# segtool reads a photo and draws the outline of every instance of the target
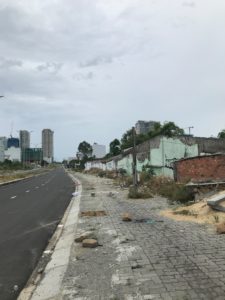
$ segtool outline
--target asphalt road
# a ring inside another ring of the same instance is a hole
[[[74,185],[71,179],[67,176],[62,168],[60,168],[49,172],[49,173],[35,177],[16,183],[0,187],[0,300],[9,300],[16,299],[19,293],[26,283],[48,242],[55,230],[57,225],[61,219],[71,199],[74,189]],[[20,288],[16,291],[13,290],[16,284]]]

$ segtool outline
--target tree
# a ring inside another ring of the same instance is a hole
[[[225,129],[221,130],[218,134],[218,138],[225,138]]]
[[[78,151],[84,156],[82,157],[86,157],[86,158],[91,156],[92,154],[92,152],[93,150],[91,145],[85,141],[84,141],[80,143],[78,147]]]
[[[123,135],[121,139],[121,149],[124,149],[129,148],[133,146],[133,133],[132,128],[128,130],[123,134]]]
[[[184,134],[184,130],[176,125],[174,122],[165,122],[161,129],[161,134],[166,136],[169,137],[180,135],[183,135]]]
[[[109,145],[110,151],[109,149],[109,153],[111,156],[115,156],[120,154],[121,152],[121,148],[120,141],[118,139],[114,139]]]

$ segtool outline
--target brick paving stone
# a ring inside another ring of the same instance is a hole
[[[168,207],[166,199],[157,197],[146,200],[127,200],[127,191],[115,187],[111,180],[82,174],[76,174],[83,184],[83,191],[80,204],[80,211],[102,210],[106,211],[107,216],[91,217],[81,217],[76,230],[83,232],[93,230],[96,237],[101,247],[90,249],[82,248],[82,244],[74,243],[71,253],[69,266],[63,281],[62,300],[72,299],[108,300],[142,300],[146,299],[173,300],[225,300],[225,235],[216,235],[214,230],[211,226],[188,222],[179,222],[160,216],[159,211]],[[150,223],[122,222],[121,215],[128,211],[134,219],[150,219]],[[106,192],[114,192],[116,188],[118,193],[116,197],[108,197]],[[89,187],[94,186],[95,197],[91,197]]]

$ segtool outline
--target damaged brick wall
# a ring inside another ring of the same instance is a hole
[[[202,156],[180,160],[175,163],[175,177],[178,182],[185,182],[189,181],[196,182],[200,182],[221,181],[225,181],[225,154],[216,154],[218,155]]]

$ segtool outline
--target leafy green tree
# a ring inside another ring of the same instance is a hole
[[[132,128],[128,130],[123,134],[123,135],[121,139],[121,149],[124,149],[129,148],[133,146],[133,132]]]
[[[225,129],[221,130],[218,134],[218,138],[225,138]]]
[[[184,134],[184,130],[176,125],[174,122],[165,122],[162,127],[161,130],[161,134],[166,136],[169,137],[180,135],[183,135]]]
[[[80,143],[78,147],[78,150],[81,154],[82,152],[83,157],[90,157],[92,155],[92,151],[93,151],[92,147],[88,142],[84,141]]]
[[[121,145],[119,140],[117,139],[115,139],[110,143],[109,148],[110,148],[109,152],[111,156],[115,156],[120,154],[121,152]]]

